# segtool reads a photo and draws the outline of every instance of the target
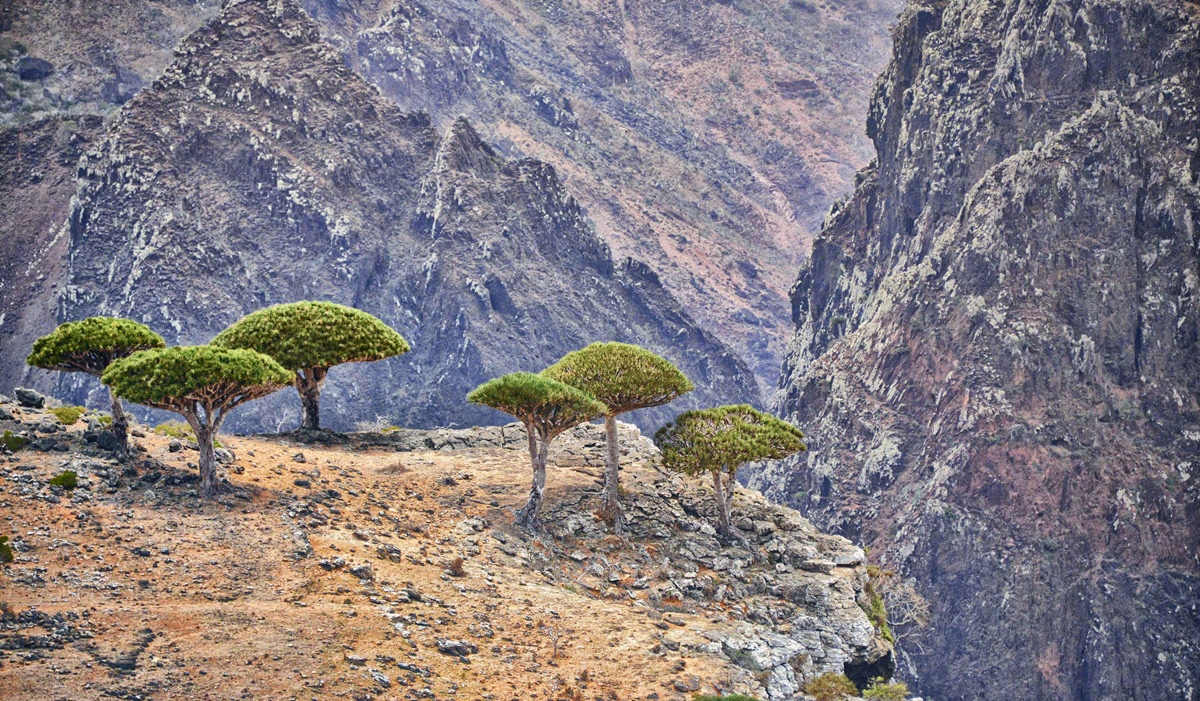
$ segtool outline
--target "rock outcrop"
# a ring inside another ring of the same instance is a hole
[[[752,373],[730,351],[691,320],[645,265],[628,259],[617,263],[549,165],[531,160],[509,161],[496,154],[462,118],[440,135],[425,114],[403,112],[345,66],[340,55],[319,39],[317,26],[293,0],[229,2],[217,19],[185,40],[165,74],[124,108],[104,137],[80,164],[80,187],[70,215],[70,264],[60,312],[63,321],[101,313],[128,316],[146,322],[174,343],[202,343],[246,312],[273,303],[310,298],[332,299],[372,312],[404,334],[415,350],[397,360],[333,369],[324,399],[333,429],[382,415],[401,425],[421,427],[497,422],[499,414],[466,404],[464,395],[480,381],[511,370],[539,370],[567,351],[602,338],[640,343],[673,359],[696,383],[698,390],[671,409],[758,396]],[[281,396],[240,413],[244,429],[294,398]],[[78,396],[91,385],[69,377],[61,388]],[[667,409],[634,418],[647,426],[662,421]]]
[[[834,208],[793,291],[796,330],[782,378],[782,412],[811,434],[811,451],[801,462],[764,467],[749,482],[799,507],[819,526],[850,536],[918,582],[933,606],[933,626],[907,653],[916,687],[937,699],[1177,699],[1194,697],[1200,685],[1200,485],[1196,479],[1200,442],[1200,72],[1200,8],[1190,2],[1152,2],[971,0],[910,2],[895,33],[896,52],[876,91],[868,126],[878,154],[850,198]]]

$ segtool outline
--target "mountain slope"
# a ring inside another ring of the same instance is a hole
[[[727,348],[696,326],[644,265],[630,260],[617,264],[550,167],[537,161],[502,159],[461,119],[440,136],[424,114],[404,113],[346,67],[337,52],[319,40],[317,26],[294,1],[249,0],[227,4],[217,19],[185,40],[161,79],[125,106],[102,141],[81,162],[79,191],[70,216],[71,250],[60,318],[72,319],[104,312],[141,319],[173,342],[204,342],[242,314],[268,304],[306,298],[333,299],[374,313],[406,335],[415,350],[400,359],[333,370],[326,401],[344,423],[381,416],[404,425],[430,426],[498,420],[499,414],[465,404],[465,393],[486,378],[515,369],[538,370],[569,350],[601,338],[641,343],[675,360],[699,388],[676,407],[758,397],[752,374]],[[639,416],[646,426],[662,421],[668,409]],[[259,412],[271,414],[292,397],[280,397]]]
[[[764,0],[643,2],[631,0],[496,0],[426,3],[403,0],[303,0],[327,39],[345,53],[348,63],[407,111],[428,111],[441,132],[464,114],[505,157],[532,157],[555,165],[618,258],[632,256],[649,264],[688,313],[753,367],[761,388],[773,387],[789,327],[786,290],[827,206],[849,189],[854,170],[866,163],[870,148],[862,129],[870,85],[887,56],[887,27],[900,7],[900,0],[859,0],[840,4],[815,0]],[[216,14],[217,0],[101,0],[85,3],[15,0],[0,8],[0,124],[58,115],[107,114],[152,82],[169,62],[171,46]],[[50,74],[19,79],[19,61],[51,59]]]
[[[1200,445],[1200,153],[1200,10],[1194,2],[911,2],[896,32],[896,52],[876,92],[868,126],[878,154],[849,200],[835,208],[792,292],[797,329],[784,370],[782,411],[812,435],[811,450],[803,464],[773,465],[754,474],[749,483],[801,507],[817,524],[860,540],[919,583],[933,605],[934,621],[921,649],[908,649],[921,691],[940,699],[1176,699],[1193,697],[1200,683],[1200,488],[1195,477]]]
[[[788,328],[786,289],[829,203],[850,189],[853,173],[870,155],[862,127],[870,84],[884,61],[888,45],[885,29],[900,7],[898,0],[861,0],[851,3],[781,0],[694,1],[590,0],[523,1],[303,0],[329,40],[345,51],[352,66],[405,108],[426,110],[443,126],[462,113],[507,154],[534,157],[556,165],[618,256],[630,255],[651,265],[692,316],[730,345],[753,367],[764,388],[774,385]]]

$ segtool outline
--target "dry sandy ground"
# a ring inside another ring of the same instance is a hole
[[[167,437],[138,438],[165,478],[146,488],[144,464],[109,494],[102,479],[91,477],[91,499],[77,504],[66,494],[56,503],[21,494],[20,474],[46,479],[70,459],[70,454],[21,451],[0,483],[0,531],[23,543],[15,563],[0,569],[0,601],[8,608],[0,634],[0,699],[449,699],[674,699],[699,680],[707,690],[730,679],[728,662],[713,656],[674,651],[659,645],[666,622],[621,581],[601,592],[570,584],[567,562],[528,560],[495,537],[514,543],[510,508],[524,501],[529,465],[521,451],[486,449],[427,453],[355,452],[244,438],[226,439],[245,472],[230,475],[234,490],[211,502],[186,495],[194,485],[165,486],[171,476],[194,474],[195,451],[169,452]],[[597,485],[599,455],[551,471],[549,503]],[[479,652],[461,658],[438,652],[436,638],[469,641]],[[656,471],[641,465],[624,472],[631,484],[658,479]],[[310,495],[331,488],[341,496],[316,507]],[[374,582],[350,574],[351,567],[369,562]],[[455,557],[464,557],[463,577],[445,571]],[[313,555],[296,558],[308,532]],[[59,619],[32,620],[29,608]]]

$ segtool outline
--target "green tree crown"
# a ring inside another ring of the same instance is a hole
[[[655,442],[661,451],[663,464],[667,469],[692,475],[721,470],[733,475],[739,466],[752,462],[784,458],[807,449],[803,441],[803,433],[795,427],[777,418],[754,409],[748,405],[728,405],[719,407],[685,412],[655,434]]]
[[[255,350],[271,357],[284,367],[292,371],[310,368],[327,368],[344,363],[377,361],[408,352],[411,347],[401,335],[371,314],[336,303],[305,301],[278,305],[256,311],[236,322],[216,336],[211,342],[212,346],[234,349],[238,348]]]
[[[679,369],[666,359],[636,345],[616,342],[598,342],[568,354],[541,373],[545,376],[583,390],[608,406],[608,414],[615,415],[638,409],[665,404],[694,389],[694,385]]]
[[[122,398],[151,407],[174,410],[183,403],[193,401],[220,407],[232,401],[230,406],[260,397],[292,384],[293,375],[270,357],[252,350],[215,348],[210,346],[181,346],[162,349],[145,350],[113,363],[103,375],[102,381]]]
[[[107,317],[93,317],[80,321],[63,323],[49,334],[37,340],[26,362],[30,366],[59,371],[78,372],[99,375],[116,359],[130,355],[138,351],[166,347],[164,339],[145,325],[128,319]]]
[[[468,402],[490,407],[508,413],[535,429],[543,440],[549,439],[574,426],[605,414],[608,410],[606,405],[579,389],[538,374],[523,372],[516,372],[489,380],[468,394]]]

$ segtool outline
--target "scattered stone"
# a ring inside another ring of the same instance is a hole
[[[44,408],[46,399],[44,395],[31,389],[23,388],[15,388],[14,392],[19,405],[28,408],[39,409]]]
[[[361,580],[368,581],[374,581],[375,577],[375,574],[372,567],[367,563],[363,563],[349,568],[349,572]]]
[[[307,461],[305,455],[302,453],[296,453],[292,458],[293,462],[300,463],[306,463]]]
[[[41,81],[50,75],[54,70],[53,64],[46,60],[29,56],[25,56],[18,60],[15,66],[18,77],[24,81]]]
[[[458,657],[464,657],[478,652],[478,647],[468,641],[438,638],[436,641],[437,649],[443,654]]]
[[[298,487],[305,488],[311,488],[311,481],[307,479],[303,478],[297,478],[293,480],[293,485]]]
[[[344,655],[345,661],[352,666],[364,666],[367,662],[366,657],[356,654],[347,651]]]

